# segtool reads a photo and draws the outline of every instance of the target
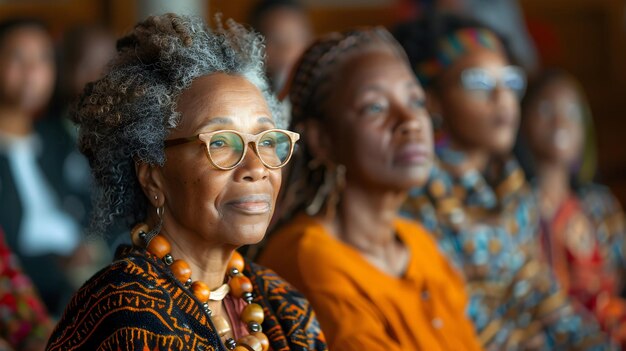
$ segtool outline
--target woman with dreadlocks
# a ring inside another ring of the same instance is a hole
[[[293,105],[292,126],[301,132],[304,139],[288,179],[284,204],[286,213],[281,226],[270,238],[259,261],[274,269],[308,297],[317,313],[331,349],[344,351],[361,350],[480,350],[472,325],[464,314],[467,301],[462,280],[441,254],[429,234],[417,224],[398,219],[397,213],[409,190],[422,185],[427,180],[432,163],[433,147],[430,118],[424,107],[424,92],[412,73],[405,54],[388,32],[381,28],[343,33],[334,33],[318,40],[305,52],[293,74],[289,95]]]

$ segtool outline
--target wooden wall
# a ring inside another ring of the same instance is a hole
[[[360,26],[373,25],[389,25],[393,24],[395,15],[393,6],[350,6],[346,7],[336,6],[310,6],[309,13],[315,32],[319,34],[331,31],[340,31]],[[219,12],[223,14],[225,18],[232,18],[237,21],[242,22],[246,22],[248,18],[248,14],[256,2],[255,0],[212,0],[210,8],[210,14]],[[311,4],[315,1],[309,1]]]

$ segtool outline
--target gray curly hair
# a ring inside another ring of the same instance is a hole
[[[243,76],[261,90],[279,127],[285,127],[286,121],[281,118],[277,101],[271,93],[264,72],[264,38],[229,19],[224,27],[218,17],[216,29],[212,30],[199,18],[167,14],[160,16],[153,16],[138,24],[131,33],[119,40],[117,44],[117,55],[109,64],[106,75],[98,81],[88,84],[71,114],[73,121],[79,125],[79,147],[89,160],[96,185],[91,230],[92,234],[104,234],[119,219],[131,224],[145,219],[148,202],[141,188],[135,173],[135,161],[163,165],[165,161],[164,142],[169,130],[177,127],[180,117],[176,109],[176,103],[181,93],[198,77],[218,72]]]

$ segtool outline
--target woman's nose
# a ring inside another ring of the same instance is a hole
[[[264,165],[259,156],[254,150],[251,144],[247,149],[247,151],[240,165],[235,168],[235,174],[236,180],[240,181],[244,181],[253,182],[265,179],[269,176],[269,169]]]

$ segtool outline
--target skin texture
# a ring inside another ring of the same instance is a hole
[[[520,109],[518,100],[514,92],[500,85],[490,94],[467,91],[461,85],[460,78],[464,69],[476,67],[486,69],[496,76],[500,74],[501,69],[510,64],[501,52],[479,47],[470,51],[458,60],[444,72],[436,87],[429,92],[429,107],[432,113],[440,115],[443,119],[445,129],[450,135],[452,148],[464,152],[474,167],[481,169],[485,167],[487,158],[492,155],[508,155],[512,149],[519,124]]]
[[[0,130],[13,134],[28,134],[32,129],[32,116],[47,104],[52,94],[55,78],[53,48],[48,34],[38,27],[30,26],[25,26],[13,29],[5,35],[0,44]]]
[[[244,160],[238,167],[228,171],[218,170],[211,165],[206,154],[206,146],[201,143],[188,143],[166,149],[166,161],[163,167],[138,163],[137,173],[144,192],[153,206],[148,215],[152,225],[158,223],[156,208],[164,207],[162,234],[172,243],[172,256],[186,260],[190,264],[194,280],[203,280],[212,290],[223,283],[227,263],[233,251],[241,245],[258,243],[263,238],[272,215],[281,180],[281,171],[266,169],[256,154],[249,148]],[[240,76],[216,73],[198,78],[180,96],[177,105],[182,117],[179,127],[171,132],[168,139],[187,137],[204,132],[227,129],[254,134],[274,127],[269,108],[259,89]]]
[[[312,152],[319,158],[327,158],[346,167],[346,183],[335,219],[319,218],[331,233],[357,249],[374,265],[383,271],[396,276],[402,275],[409,258],[405,245],[397,239],[393,230],[393,221],[410,188],[423,185],[426,181],[432,164],[432,136],[430,120],[424,106],[424,92],[412,74],[406,62],[393,52],[382,48],[372,48],[349,55],[337,68],[329,99],[326,108],[328,112],[324,126],[312,124],[307,127]]]
[[[282,8],[277,8],[266,14],[260,23],[260,30],[265,37],[267,59],[266,60],[267,73],[274,83],[275,88],[279,89],[286,80],[289,73],[299,57],[309,44],[312,38],[312,31],[311,26],[304,13],[295,9],[284,7]]]

